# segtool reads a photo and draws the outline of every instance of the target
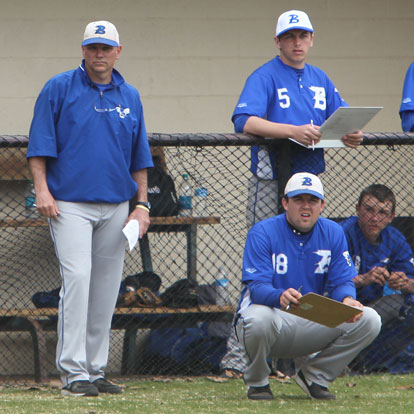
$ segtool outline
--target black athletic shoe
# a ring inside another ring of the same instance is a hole
[[[98,390],[101,393],[119,394],[123,392],[123,389],[119,386],[115,384],[112,383],[104,378],[100,378],[92,382],[92,383]]]
[[[72,396],[76,397],[89,396],[98,396],[99,392],[96,386],[88,381],[84,380],[75,381],[66,386],[62,388],[61,394],[64,396]]]
[[[294,379],[297,384],[309,397],[313,399],[326,400],[336,400],[336,396],[334,394],[330,393],[328,388],[322,386],[312,382],[309,386],[304,376],[301,370],[299,370]]]
[[[274,398],[269,385],[268,385],[260,387],[256,387],[250,386],[248,390],[248,394],[247,395],[248,399],[257,400],[273,400]]]

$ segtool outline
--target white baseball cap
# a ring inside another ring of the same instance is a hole
[[[324,195],[323,188],[322,184],[320,180],[316,175],[309,173],[303,172],[305,173],[297,173],[292,176],[288,181],[286,185],[284,195],[290,198],[301,194],[310,194],[324,200]]]
[[[111,23],[107,21],[95,21],[97,22],[92,22],[87,25],[84,34],[84,39],[81,46],[85,46],[90,44],[99,43],[104,44],[115,47],[119,46],[119,35],[117,30],[115,26]]]
[[[282,13],[278,20],[276,28],[276,38],[287,31],[295,29],[300,29],[308,31],[313,33],[313,27],[310,20],[308,16],[305,12],[297,10],[292,10]]]

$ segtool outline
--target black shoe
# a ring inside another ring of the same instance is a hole
[[[264,386],[260,387],[255,387],[251,386],[249,387],[247,397],[248,395],[248,399],[257,400],[273,400],[274,398],[269,385]]]
[[[336,396],[334,394],[330,393],[327,387],[324,387],[315,383],[311,383],[309,386],[302,372],[303,371],[298,371],[294,379],[297,384],[309,397],[313,399],[328,400],[336,400]]]
[[[100,378],[92,382],[92,383],[97,389],[100,393],[102,393],[119,394],[123,392],[123,389],[119,386],[115,384],[112,383],[104,378]]]
[[[96,386],[86,380],[78,380],[80,381],[75,381],[66,386],[62,388],[61,394],[64,396],[72,396],[76,397],[87,396],[98,396],[99,392]]]

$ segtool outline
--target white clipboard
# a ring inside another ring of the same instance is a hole
[[[320,142],[314,145],[314,148],[331,148],[335,147],[342,148],[345,146],[341,139],[346,134],[363,129],[368,123],[383,107],[339,107],[322,125],[319,130],[323,134]],[[303,145],[292,139],[295,142],[303,146]],[[311,146],[306,146],[307,148],[311,148]]]

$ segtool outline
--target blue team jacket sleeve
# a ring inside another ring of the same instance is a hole
[[[148,168],[153,166],[151,153],[150,148],[148,144],[148,140],[144,118],[142,104],[140,98],[139,92],[135,89],[136,93],[135,106],[137,114],[138,119],[138,123],[134,127],[133,139],[131,155],[131,162],[130,171],[131,173],[144,168]]]
[[[414,63],[411,63],[407,71],[404,82],[402,95],[402,99],[399,113],[401,117],[405,111],[414,111]],[[410,131],[410,130],[403,127],[403,131]]]
[[[234,129],[236,133],[243,133],[244,131],[244,127],[246,123],[250,116],[245,114],[238,114],[233,117]]]
[[[55,158],[58,156],[55,124],[60,115],[61,99],[64,93],[62,89],[62,85],[58,82],[56,78],[51,78],[45,85],[37,98],[34,110],[34,116],[31,125],[29,135],[29,142],[27,156],[28,158],[32,157],[43,156]]]
[[[247,284],[252,302],[256,304],[265,305],[271,307],[280,307],[280,296],[284,290],[275,288],[273,284],[273,274],[272,255],[270,247],[271,245],[267,239],[267,235],[252,228],[249,232],[246,242],[243,260],[242,282]]]
[[[393,228],[389,228],[391,234],[390,238],[394,240],[392,244],[393,248],[393,253],[391,256],[391,261],[390,265],[388,269],[390,273],[393,272],[404,272],[408,278],[414,278],[414,262],[413,253],[411,248],[403,235],[397,230]]]
[[[402,129],[405,132],[414,132],[414,110],[406,110],[402,112],[400,112]]]
[[[353,279],[357,274],[350,255],[348,251],[348,245],[342,228],[336,223],[329,231],[333,230],[333,234],[334,242],[332,243],[331,260],[328,271],[328,294],[333,299],[342,302],[343,299],[348,296],[356,299],[356,291]]]
[[[257,116],[261,118],[267,118],[266,114],[267,114],[269,105],[273,98],[272,99],[274,93],[271,87],[271,83],[267,77],[255,71],[251,74],[247,80],[233,114],[232,121],[234,122],[235,116],[242,114],[250,116]]]

